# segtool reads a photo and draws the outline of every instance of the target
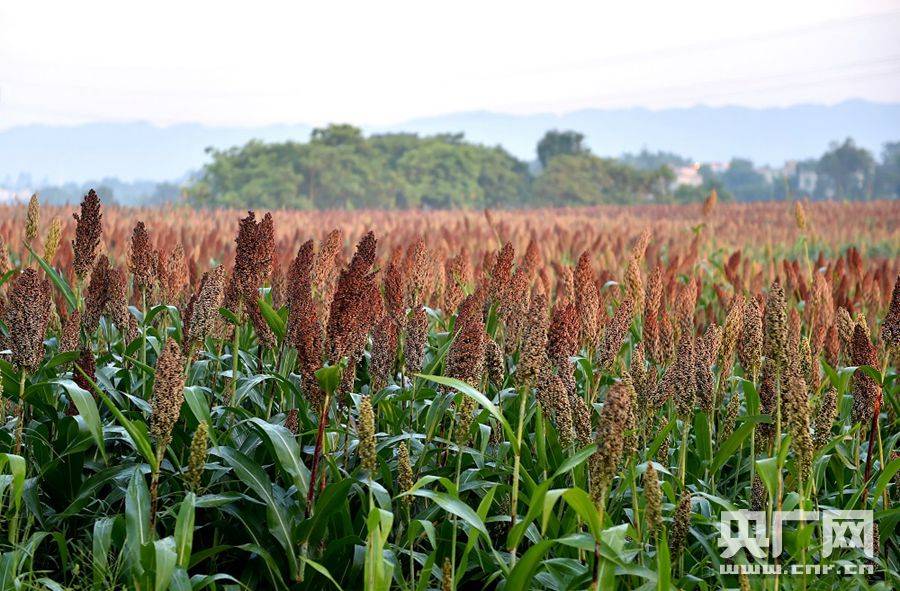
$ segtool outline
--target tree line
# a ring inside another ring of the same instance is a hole
[[[198,206],[313,209],[320,208],[471,208],[555,205],[559,206],[651,202],[690,202],[704,199],[714,187],[722,200],[782,199],[798,196],[859,199],[900,195],[900,142],[886,145],[880,162],[850,140],[832,146],[820,159],[798,162],[790,175],[784,169],[765,175],[750,160],[734,158],[722,172],[707,165],[700,168],[701,184],[676,186],[674,168],[691,164],[691,159],[667,152],[627,154],[618,159],[596,156],[586,147],[583,134],[573,131],[548,131],[537,145],[538,161],[530,163],[518,159],[499,146],[486,146],[466,141],[462,134],[441,134],[430,136],[402,133],[364,135],[361,129],[341,123],[313,130],[309,142],[264,143],[256,140],[230,149],[206,149],[212,159],[183,190],[189,202]],[[816,173],[813,191],[803,185],[802,170]]]

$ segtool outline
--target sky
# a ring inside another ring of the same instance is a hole
[[[538,2],[467,1],[445,2],[225,2],[157,0],[153,2],[47,2],[0,2],[0,130],[28,124],[75,124],[91,122],[146,121],[159,125],[192,122],[210,125],[254,126],[278,123],[322,124],[339,121],[368,126],[393,125],[417,118],[480,110],[511,114],[564,113],[587,108],[645,107],[655,109],[699,105],[785,106],[802,103],[833,104],[856,97],[881,102],[900,102],[900,0],[724,2],[720,1]]]

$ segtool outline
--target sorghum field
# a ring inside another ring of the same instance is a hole
[[[900,206],[895,202],[706,204],[498,212],[271,212],[118,209],[104,206],[93,191],[77,207],[0,206],[0,375],[0,589],[403,589],[892,589],[898,586],[898,369],[900,338]],[[720,514],[741,509],[761,510],[771,523],[775,511],[873,510],[875,519],[874,556],[840,546],[826,556],[820,521],[785,523],[780,575],[722,573],[721,565],[754,563],[746,548],[727,559],[718,543]],[[789,572],[795,564],[831,565],[833,571],[806,575]],[[835,568],[850,564],[871,566],[872,573],[846,574]]]

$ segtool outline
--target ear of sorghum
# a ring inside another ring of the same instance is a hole
[[[794,212],[795,220],[797,227],[800,231],[805,231],[807,224],[807,218],[805,209],[802,201],[795,201]]]
[[[129,261],[129,269],[133,276],[136,290],[143,291],[150,289],[155,279],[157,266],[156,257],[149,235],[143,222],[139,221],[133,229]]]
[[[92,335],[98,328],[100,318],[108,307],[109,293],[109,261],[107,255],[101,255],[91,273],[90,280],[84,296],[85,302],[85,310],[81,319],[82,327],[88,335]]]
[[[591,409],[586,402],[584,398],[578,395],[574,388],[569,388],[569,401],[575,428],[575,432],[576,440],[579,446],[588,446],[592,441],[592,430]]]
[[[626,299],[632,301],[633,309],[635,314],[640,314],[644,307],[644,300],[645,294],[643,281],[640,269],[640,262],[633,257],[629,261],[625,273],[625,280],[624,278]]]
[[[406,283],[405,287],[406,303],[408,307],[416,307],[426,303],[427,296],[426,289],[429,283],[430,265],[429,254],[424,241],[421,237],[417,237],[407,248],[404,265],[406,272]]]
[[[9,258],[9,251],[7,246],[2,236],[0,236],[0,276],[1,276],[8,272],[12,267],[11,262]]]
[[[270,296],[274,310],[279,310],[285,305],[286,285],[286,277],[279,259],[275,257],[271,274],[269,278],[270,290]]]
[[[52,265],[54,258],[59,246],[61,237],[61,222],[58,217],[54,217],[52,220],[44,240],[43,251],[43,258],[47,263]]]
[[[184,366],[185,361],[178,343],[171,338],[166,341],[165,347],[157,360],[154,377],[153,394],[151,405],[150,434],[156,439],[159,450],[164,450],[171,439],[172,430],[179,417],[181,407],[184,401],[184,385],[185,381]]]
[[[99,210],[101,206],[99,196],[92,188],[83,198],[80,208],[80,215],[73,214],[76,223],[76,236],[72,243],[74,257],[73,262],[73,269],[78,279],[83,279],[93,267],[100,241],[102,230],[101,222],[102,216]]]
[[[714,213],[718,199],[717,192],[714,187],[704,201],[702,211],[704,217],[710,217]]]
[[[721,342],[718,354],[718,363],[723,376],[726,378],[731,375],[732,367],[734,363],[738,340],[743,330],[744,312],[744,298],[740,294],[736,294],[732,301],[726,317],[723,329]]]
[[[212,333],[217,318],[224,299],[225,269],[220,265],[204,273],[197,291],[192,297],[188,305],[189,312],[185,312],[184,325],[187,342],[201,342]]]
[[[760,511],[766,507],[768,497],[768,493],[760,476],[757,473],[752,480],[750,495],[750,506],[752,511]]]
[[[586,347],[594,347],[597,343],[597,331],[600,299],[596,285],[589,252],[585,251],[579,258],[574,275],[575,303],[579,321],[580,344]]]
[[[852,383],[852,389],[853,401],[851,417],[852,423],[862,423],[866,425],[871,421],[876,408],[880,406],[881,388],[873,378],[863,371],[858,370],[853,374]],[[855,366],[867,365],[878,368],[878,355],[862,323],[855,326],[852,340],[851,359]]]
[[[834,421],[837,415],[837,394],[835,388],[828,388],[824,393],[814,421],[814,448],[821,449],[829,442]]]
[[[473,272],[468,251],[464,248],[460,253],[446,262],[445,273],[444,311],[448,314],[453,314],[466,295],[466,291],[470,289],[473,279]]]
[[[160,278],[163,283],[162,287],[163,291],[163,301],[166,303],[176,303],[181,297],[188,284],[188,268],[184,249],[182,244],[178,243],[172,251],[166,258],[164,267],[165,271],[164,275]]]
[[[661,507],[662,497],[660,485],[657,472],[652,462],[648,462],[643,477],[643,490],[645,501],[645,516],[648,534],[659,531],[663,524]]]
[[[238,313],[241,300],[249,298],[255,302],[256,290],[260,287],[259,279],[261,275],[258,263],[258,254],[261,250],[260,245],[260,228],[253,211],[248,211],[248,216],[240,219],[238,233],[235,240],[236,246],[234,267],[227,288],[226,298],[227,306],[232,312]]]
[[[549,326],[547,314],[547,298],[542,294],[536,294],[533,298],[527,315],[518,365],[516,369],[516,382],[519,387],[527,389],[538,386],[538,379],[545,373],[549,366],[546,350],[548,341],[547,333]]]
[[[849,311],[843,307],[839,307],[837,314],[837,328],[841,345],[841,350],[849,357],[852,353],[853,335],[856,323],[851,317]]]
[[[715,403],[715,394],[711,366],[714,361],[720,338],[720,332],[717,325],[711,324],[703,336],[697,338],[695,358],[695,366],[696,394],[698,405],[708,415],[712,414]]]
[[[889,306],[888,312],[882,324],[881,331],[881,337],[886,346],[896,348],[900,347],[900,275],[898,275],[895,281]]]
[[[776,412],[776,404],[778,395],[777,382],[777,371],[776,362],[766,359],[763,365],[758,391],[760,400],[760,412],[774,417]],[[758,423],[755,428],[757,434],[756,441],[757,445],[761,447],[765,447],[774,435],[774,427],[772,423]]]
[[[405,368],[407,373],[413,375],[421,371],[424,358],[425,348],[427,344],[428,330],[428,323],[427,314],[422,306],[411,311],[406,320],[405,330],[404,357]]]
[[[487,339],[483,322],[480,298],[473,294],[465,298],[456,319],[455,329],[456,333],[447,353],[447,375],[462,380],[474,387],[478,387],[483,373],[485,344]]]
[[[485,365],[489,381],[495,385],[498,389],[502,388],[506,376],[505,371],[505,362],[503,350],[493,339],[486,339],[485,360]]]
[[[732,435],[740,409],[740,397],[737,392],[733,392],[725,410],[725,414],[723,419],[719,438],[720,442],[724,442]]]
[[[652,356],[655,352],[656,344],[653,342],[657,336],[658,326],[657,321],[662,303],[662,267],[656,266],[652,274],[650,274],[645,293],[643,314],[645,325],[643,338],[648,344],[648,353]],[[652,323],[648,328],[647,323],[648,321]]]
[[[44,354],[43,345],[51,311],[50,285],[46,279],[41,279],[37,271],[31,268],[26,268],[14,279],[8,294],[8,300],[5,312],[5,323],[10,335],[8,346],[12,352],[12,362],[21,370],[31,372],[39,366]]]
[[[205,469],[207,455],[208,435],[208,425],[205,421],[201,421],[194,433],[191,441],[188,465],[185,475],[185,482],[188,489],[195,492],[199,490],[203,473]]]
[[[657,451],[656,460],[659,463],[664,466],[668,466],[668,458],[671,439],[671,435],[667,434],[665,438],[661,443]],[[668,419],[664,417],[659,418],[659,423],[654,438],[668,427]]]
[[[626,296],[616,309],[604,331],[602,345],[599,352],[600,358],[600,367],[607,372],[614,365],[633,319],[634,305],[633,301]]]
[[[398,325],[402,323],[405,316],[406,307],[405,302],[405,283],[402,272],[399,266],[393,263],[389,263],[385,272],[383,284],[385,307],[387,312],[394,320]]]
[[[493,302],[502,302],[512,277],[512,270],[515,257],[515,252],[511,243],[506,242],[500,251],[492,268],[490,273],[489,296]]]
[[[569,369],[570,363],[569,359],[577,353],[579,340],[579,326],[577,313],[574,305],[557,303],[553,311],[548,331],[547,354],[552,364],[559,369]]]
[[[557,374],[549,374],[538,389],[546,392],[543,396],[546,400],[548,405],[553,412],[561,444],[565,447],[572,445],[575,440],[575,430],[572,411],[568,389],[562,377]]]
[[[629,422],[629,416],[632,412],[632,389],[621,382],[612,386],[608,393],[600,415],[600,420],[595,441],[598,447],[597,451],[589,459],[591,495],[595,503],[599,503],[603,495],[613,481],[623,455],[625,439],[625,430]]]
[[[669,540],[669,546],[672,557],[679,556],[684,549],[689,531],[691,518],[691,494],[688,490],[684,490],[678,504],[673,518]]]
[[[69,314],[64,323],[62,329],[59,339],[59,352],[61,353],[74,351],[78,349],[80,337],[81,313],[77,308]]]
[[[381,300],[373,276],[370,272],[375,260],[376,250],[376,240],[373,233],[369,232],[360,241],[347,269],[341,271],[327,323],[327,335],[329,346],[328,354],[331,361],[336,363],[344,356],[356,361],[362,352],[368,332],[380,314]]]
[[[106,287],[107,293],[105,304],[105,309],[122,334],[131,342],[137,337],[138,330],[135,317],[129,311],[127,300],[127,279],[123,269],[107,269]]]
[[[398,344],[398,328],[391,316],[385,315],[376,325],[372,335],[372,346],[369,370],[371,393],[376,393],[385,388],[393,372]]]
[[[772,284],[767,294],[766,303],[763,319],[763,353],[766,358],[775,361],[779,366],[783,366],[785,362],[787,335],[787,315],[784,291],[780,283],[776,280]]]
[[[30,199],[27,211],[25,230],[25,236],[26,242],[30,245],[37,235],[39,227],[40,211],[40,205],[38,196],[35,192]]]
[[[312,276],[315,256],[313,240],[309,240],[301,246],[295,258],[289,267],[287,278],[287,303],[288,307],[287,342],[297,350],[299,372],[301,376],[303,388],[309,398],[312,407],[318,410],[322,401],[322,395],[314,374],[321,366],[323,354],[321,325],[313,295]]]
[[[75,361],[73,369],[73,379],[74,383],[84,390],[96,397],[91,381],[96,382],[96,363],[91,347],[81,347],[79,358]],[[67,414],[71,416],[78,414],[77,409],[73,401],[70,400]]]
[[[824,348],[825,358],[828,363],[832,368],[837,366],[840,354],[840,339],[836,322],[831,324],[826,333]]]
[[[805,483],[809,476],[813,452],[813,443],[810,435],[809,404],[807,386],[800,372],[799,364],[795,362],[790,362],[787,368],[785,376],[786,383],[783,392],[783,414],[789,426],[792,437],[791,445],[795,452],[799,468],[801,482]]]
[[[343,234],[339,229],[333,229],[320,244],[319,249],[312,268],[311,281],[313,288],[313,296],[321,306],[320,315],[323,319],[327,318],[330,312],[330,307],[334,294],[338,272],[338,261],[341,256],[343,247]]]
[[[658,349],[658,357],[655,361],[660,364],[666,364],[670,362],[675,358],[676,352],[675,332],[665,308],[662,308],[660,312],[659,327],[659,336],[657,341]]]
[[[521,344],[529,310],[530,281],[525,270],[519,267],[515,272],[504,290],[499,310],[499,315],[504,325],[504,340],[505,352],[510,355],[514,354]]]
[[[370,398],[367,396],[362,396],[359,405],[359,411],[358,436],[359,440],[357,453],[358,453],[360,465],[373,477],[377,468],[377,458],[374,413]]]
[[[762,317],[760,311],[759,303],[756,298],[750,297],[745,300],[743,307],[742,336],[738,345],[738,357],[746,375],[754,377],[759,373],[761,365],[761,359],[763,351],[763,336]]]
[[[693,414],[696,397],[696,373],[694,345],[692,335],[688,333],[680,336],[675,363],[672,368],[671,376],[667,371],[666,380],[670,381],[672,394],[677,415],[683,419],[690,418]]]
[[[652,369],[648,371],[645,362],[643,343],[639,342],[632,351],[629,371],[639,404],[642,408],[642,414],[645,416],[652,412],[652,398],[656,387],[655,380],[651,377]]]
[[[406,492],[410,490],[414,484],[413,479],[413,472],[411,464],[409,451],[405,442],[400,442],[398,446],[398,481],[399,493]],[[411,504],[412,496],[404,496],[402,502],[406,505]]]
[[[442,567],[442,574],[441,591],[453,591],[453,567],[449,557],[445,557]]]

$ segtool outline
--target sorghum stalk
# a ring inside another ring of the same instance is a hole
[[[519,399],[520,397],[519,412],[519,417],[516,435],[516,444],[514,448],[514,461],[512,479],[512,485],[510,509],[511,522],[510,523],[510,530],[515,526],[517,517],[517,507],[519,487],[519,476],[520,468],[521,448],[523,440],[523,430],[524,426],[527,397],[522,388],[517,388]],[[510,567],[514,566],[516,562],[517,543],[510,550]]]

